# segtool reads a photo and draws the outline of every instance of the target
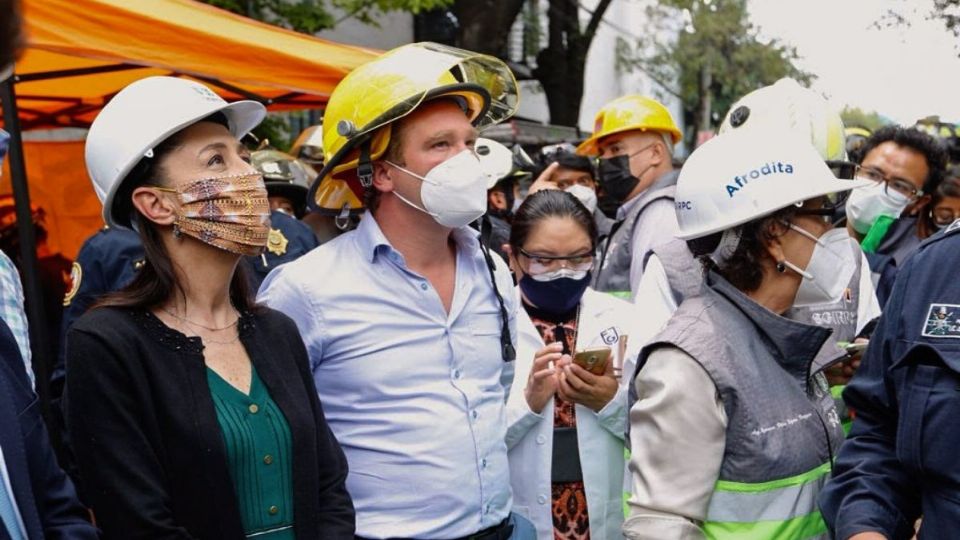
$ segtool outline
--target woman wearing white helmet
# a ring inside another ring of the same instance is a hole
[[[238,140],[266,115],[262,105],[248,100],[229,104],[200,83],[169,77],[152,77],[130,84],[109,102],[91,126],[86,145],[86,161],[108,225],[138,229],[147,259],[130,286],[105,298],[74,324],[67,337],[66,418],[86,503],[90,504],[105,538],[165,538],[238,539],[255,535],[259,539],[354,538],[354,513],[345,485],[347,467],[342,451],[326,424],[307,365],[307,355],[294,323],[284,315],[253,303],[238,263],[242,256],[262,253],[269,230],[269,204],[261,175],[250,164],[249,153]]]
[[[630,411],[633,492],[624,532],[628,538],[820,538],[828,535],[815,503],[816,494],[827,478],[834,453],[844,436],[826,381],[813,360],[831,331],[782,317],[796,302],[828,301],[836,294],[830,274],[844,255],[830,239],[835,234],[829,220],[837,201],[829,196],[859,186],[860,182],[836,179],[810,143],[791,137],[769,137],[763,130],[725,133],[697,149],[687,161],[678,181],[676,202],[680,234],[708,270],[700,294],[686,298],[665,328],[642,350],[632,390],[639,398]]]

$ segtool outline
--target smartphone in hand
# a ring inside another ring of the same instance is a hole
[[[609,362],[612,351],[610,347],[598,347],[576,352],[573,357],[573,362],[594,375],[602,375],[606,371],[607,363]]]

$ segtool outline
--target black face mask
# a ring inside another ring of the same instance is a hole
[[[598,168],[598,174],[600,183],[606,196],[618,203],[623,203],[641,180],[632,175],[630,167],[630,155],[619,155],[609,158],[600,158]]]

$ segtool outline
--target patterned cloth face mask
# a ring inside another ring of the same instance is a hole
[[[174,223],[174,236],[186,234],[205,243],[230,252],[247,256],[258,256],[266,246],[270,227],[270,210],[267,192],[260,172],[207,178],[188,183],[176,189],[159,186],[150,186],[158,190],[177,194],[180,208]]]

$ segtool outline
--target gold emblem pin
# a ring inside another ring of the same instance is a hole
[[[284,255],[287,249],[288,240],[279,229],[275,229],[271,228],[267,240],[267,247],[268,251],[279,256]]]
[[[66,294],[63,300],[63,306],[68,307],[77,293],[81,283],[83,271],[81,266],[78,262],[74,262],[70,273],[71,287],[69,291]]]

